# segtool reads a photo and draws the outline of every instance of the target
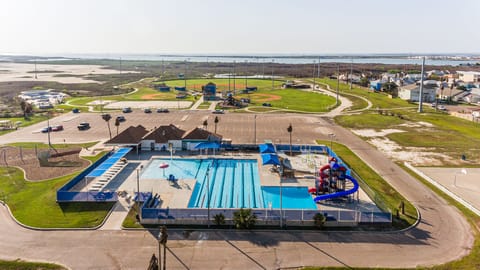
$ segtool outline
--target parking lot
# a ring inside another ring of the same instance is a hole
[[[292,137],[292,144],[312,144],[317,139],[328,139],[328,134],[332,132],[327,122],[316,116],[299,114],[249,114],[237,113],[213,114],[209,111],[172,111],[168,113],[145,113],[140,110],[135,110],[131,113],[111,112],[110,126],[113,137],[117,134],[117,129],[115,125],[115,118],[120,115],[125,116],[126,121],[121,123],[118,130],[120,132],[132,125],[136,126],[140,124],[149,129],[163,125],[174,124],[182,129],[187,130],[197,127],[201,127],[205,119],[208,123],[207,130],[215,132],[214,118],[218,116],[217,133],[226,138],[232,139],[232,143],[262,143],[266,140],[270,140],[275,143],[289,143],[289,135],[287,128],[291,122],[293,128]],[[51,143],[80,143],[105,140],[109,138],[107,125],[99,113],[68,113],[63,115],[50,119],[50,125],[63,125],[64,130],[50,133]],[[0,136],[0,140],[2,144],[17,142],[48,142],[48,133],[42,133],[41,129],[47,127],[47,120],[34,125],[20,128],[16,131]],[[77,127],[81,122],[87,122],[91,125],[89,129],[80,131]]]

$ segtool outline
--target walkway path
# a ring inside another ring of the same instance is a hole
[[[122,224],[125,219],[127,216],[130,209],[130,203],[125,198],[119,197],[119,201],[114,205],[114,207],[106,221],[100,228],[100,230],[121,230],[122,228]]]

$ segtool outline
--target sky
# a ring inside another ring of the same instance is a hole
[[[0,53],[47,54],[91,53],[160,54],[190,53],[197,54],[345,54],[390,53],[480,53],[480,36],[477,29],[480,24],[476,16],[480,8],[480,0],[361,0],[229,0],[88,0],[76,1],[54,0],[0,0]]]

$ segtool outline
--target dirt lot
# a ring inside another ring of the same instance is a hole
[[[47,160],[53,164],[59,165],[63,164],[65,166],[57,167],[41,167],[38,159],[37,158],[35,149],[21,149],[18,147],[4,147],[0,149],[0,166],[14,166],[19,167],[24,170],[26,179],[33,181],[44,180],[54,178],[62,175],[66,175],[86,168],[90,163],[88,160],[82,159],[78,156],[79,148],[70,148],[62,149],[59,153],[71,151],[76,153],[70,155],[66,155],[61,157],[51,158]],[[45,149],[39,149],[38,152],[47,150]]]

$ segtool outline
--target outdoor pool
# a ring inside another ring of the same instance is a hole
[[[153,159],[140,175],[140,179],[167,179],[170,174],[174,175],[176,179],[196,179],[196,183],[188,204],[188,208],[280,208],[279,187],[272,186],[266,187],[261,187],[258,169],[257,159]],[[282,187],[282,207],[285,209],[316,209],[316,205],[308,191],[307,187]],[[162,164],[167,168],[160,168]]]

